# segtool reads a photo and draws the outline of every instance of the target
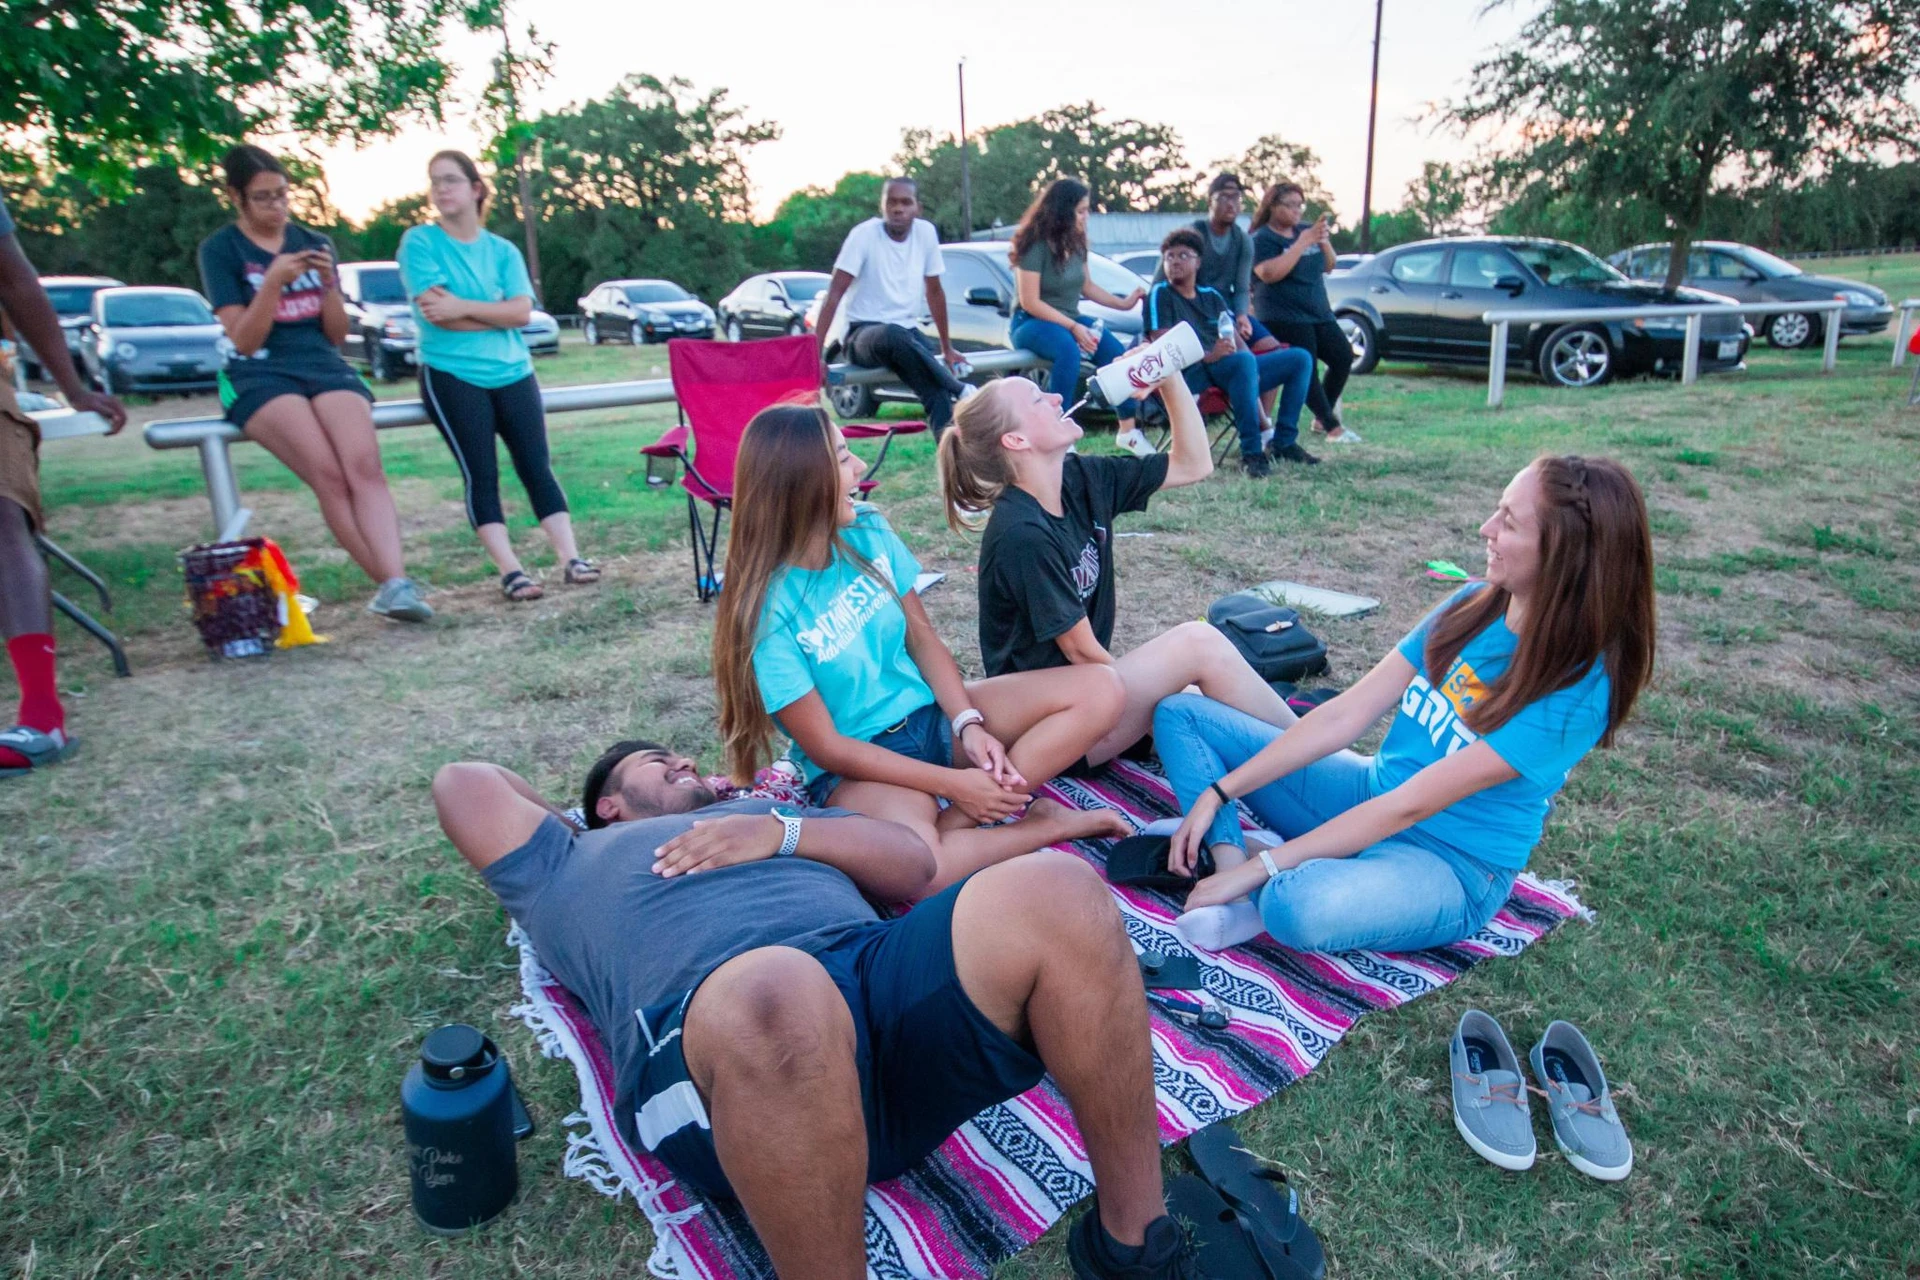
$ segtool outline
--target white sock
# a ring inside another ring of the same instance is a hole
[[[1250,940],[1263,932],[1264,928],[1257,908],[1251,899],[1244,898],[1232,903],[1189,910],[1177,918],[1175,925],[1178,932],[1193,947],[1207,951],[1220,951]]]
[[[1182,816],[1175,816],[1148,823],[1141,830],[1139,834],[1146,836],[1163,836],[1170,837],[1176,833],[1184,820]]]

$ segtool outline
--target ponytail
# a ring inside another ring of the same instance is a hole
[[[1012,414],[1000,405],[999,388],[1005,384],[997,383],[955,406],[953,425],[942,435],[937,450],[937,468],[947,508],[948,524],[957,532],[978,532],[981,514],[992,508],[1013,479],[1000,439],[1016,425]]]

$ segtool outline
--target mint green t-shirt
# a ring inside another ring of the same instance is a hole
[[[531,298],[534,292],[520,250],[504,238],[483,230],[476,242],[462,243],[434,224],[408,229],[401,241],[397,257],[406,293],[411,300],[439,285],[459,298],[495,303],[520,296]],[[414,303],[412,308],[418,331],[417,356],[422,364],[482,388],[501,388],[533,373],[532,359],[519,329],[452,331],[429,323]]]
[[[867,741],[936,699],[906,648],[907,619],[897,597],[912,591],[921,567],[876,507],[858,503],[856,519],[841,536],[889,582],[876,582],[837,551],[827,568],[812,571],[789,565],[770,583],[753,654],[755,676],[765,708],[773,716],[813,690],[819,692],[839,734]],[[809,784],[824,771],[795,743],[789,755]]]

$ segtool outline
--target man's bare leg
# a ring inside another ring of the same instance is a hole
[[[688,1071],[708,1110],[718,1159],[782,1280],[856,1280],[866,1274],[862,1209],[867,1171],[867,1142],[855,1056],[855,1028],[844,998],[817,960],[793,948],[767,947],[748,952],[720,966],[702,983],[689,1006],[684,1024],[684,1052]]]
[[[1108,762],[1151,730],[1154,710],[1161,700],[1195,685],[1205,696],[1284,729],[1299,719],[1278,693],[1256,673],[1226,636],[1208,622],[1182,623],[1115,660],[1115,667],[1126,685],[1126,703],[1116,727],[1086,752],[1089,763],[1096,765]]]
[[[1164,1214],[1148,1013],[1142,982],[1118,912],[1105,885],[1087,864],[1067,853],[1043,852],[981,871],[959,894],[952,923],[956,968],[964,990],[984,1015],[1014,1038],[1032,1047],[1068,1100],[1093,1165],[1101,1224],[1120,1244],[1141,1245],[1147,1225]]]

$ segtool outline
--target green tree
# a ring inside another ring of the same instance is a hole
[[[1310,147],[1289,142],[1277,133],[1259,137],[1241,156],[1216,161],[1211,170],[1234,172],[1248,194],[1249,212],[1268,187],[1276,183],[1291,182],[1301,188],[1307,204],[1306,217],[1317,218],[1322,211],[1332,216],[1335,212],[1333,201],[1318,173],[1319,157]]]
[[[563,310],[585,288],[601,278],[653,274],[667,276],[711,300],[730,288],[749,267],[749,189],[744,161],[748,148],[780,136],[777,125],[744,119],[744,111],[727,103],[724,88],[698,94],[686,80],[634,75],[603,98],[541,116],[532,125],[541,143],[534,175],[548,300]],[[517,220],[510,201],[490,208],[489,220],[495,230],[510,235]]]
[[[128,198],[107,202],[84,203],[78,198],[48,200],[41,193],[7,193],[20,223],[22,244],[39,269],[49,274],[100,274],[140,284],[168,284],[199,289],[197,250],[199,242],[231,217],[222,198],[208,185],[185,180],[178,169],[158,166],[140,169],[130,176]]]
[[[1429,161],[1423,163],[1421,174],[1408,182],[1403,196],[1402,211],[1412,216],[1423,230],[1423,235],[1440,236],[1461,234],[1466,228],[1467,216],[1473,207],[1474,199],[1466,172],[1448,163]]]
[[[232,143],[250,134],[289,134],[313,141],[359,141],[392,132],[413,120],[439,120],[454,68],[440,55],[441,37],[458,10],[458,0],[0,0],[0,152],[0,168],[17,175],[67,174],[102,192],[125,193],[136,169],[162,162],[200,169]]]
[[[1717,195],[1741,198],[1883,151],[1913,153],[1920,142],[1920,112],[1910,92],[1920,71],[1920,7],[1909,0],[1549,0],[1513,39],[1475,67],[1469,92],[1447,110],[1461,126],[1493,128],[1484,170],[1497,196],[1512,209],[1579,211],[1594,242],[1605,244],[1660,214],[1673,248],[1668,288],[1682,280],[1689,246],[1702,230]]]
[[[857,224],[878,214],[885,176],[859,170],[843,175],[830,191],[807,186],[784,199],[765,230],[774,249],[775,261],[765,264],[823,271],[829,270],[848,232]]]

